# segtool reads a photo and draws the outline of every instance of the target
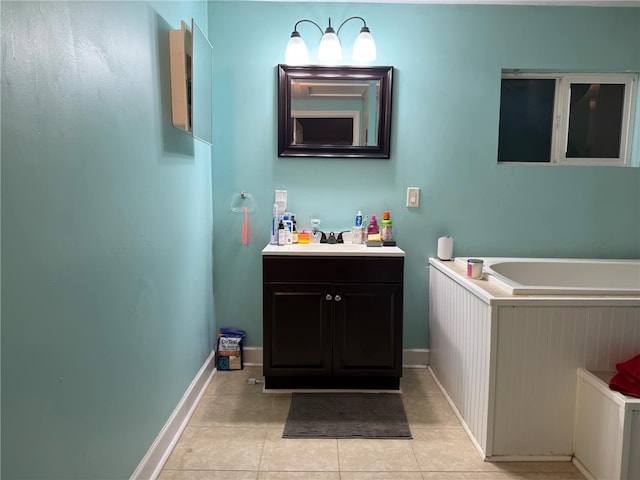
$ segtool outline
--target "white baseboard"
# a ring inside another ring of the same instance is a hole
[[[403,349],[403,368],[426,368],[429,364],[429,349]]]
[[[429,364],[429,349],[403,349],[403,367],[408,368],[426,368]],[[243,361],[246,366],[261,366],[263,363],[263,347],[244,347],[244,354]]]
[[[572,462],[577,468],[585,477],[588,480],[597,480],[585,466],[574,456],[572,459]]]
[[[263,347],[243,347],[243,361],[244,365],[249,366],[263,366]]]
[[[130,480],[155,480],[158,476],[186,426],[215,372],[215,352],[211,352],[189,386],[182,398],[130,478]]]

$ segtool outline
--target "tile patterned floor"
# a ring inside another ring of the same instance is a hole
[[[401,383],[403,400],[413,436],[413,440],[309,439],[283,439],[282,434],[291,399],[289,394],[262,394],[262,384],[248,385],[247,380],[252,377],[261,378],[261,367],[247,367],[241,371],[219,372],[215,375],[190,421],[164,467],[158,480],[575,480],[584,478],[571,462],[483,462],[427,370],[423,369],[405,369]]]

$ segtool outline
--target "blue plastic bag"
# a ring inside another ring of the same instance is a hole
[[[228,328],[220,328],[218,332],[216,351],[216,368],[219,370],[240,370],[244,368],[243,357],[243,346],[246,336],[246,332],[238,329]]]

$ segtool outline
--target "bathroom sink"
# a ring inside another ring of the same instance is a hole
[[[368,247],[362,244],[340,243],[342,244],[315,243],[297,244],[281,246],[273,245],[268,245],[262,251],[262,255],[286,255],[341,256],[404,256],[404,251],[397,247]]]

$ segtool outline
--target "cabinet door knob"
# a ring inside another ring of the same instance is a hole
[[[333,298],[331,294],[327,294],[325,298],[327,301],[331,301]]]
[[[335,301],[337,302],[341,301],[341,296],[339,295],[335,295]]]

